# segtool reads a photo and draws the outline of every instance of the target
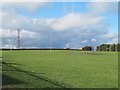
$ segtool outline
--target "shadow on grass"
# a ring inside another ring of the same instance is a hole
[[[13,63],[7,63],[2,61],[2,64],[7,65],[11,64],[12,65],[21,65],[23,64]]]
[[[21,81],[7,75],[3,74],[2,75],[2,85],[8,85],[17,84],[26,83],[22,81]]]
[[[16,69],[14,69],[15,67],[13,69],[13,65],[14,66],[22,65],[23,64],[13,63],[3,62],[2,60],[2,67],[3,65],[2,71],[16,71]]]
[[[61,84],[58,82],[50,79],[46,77],[41,75],[41,77],[39,72],[39,76],[37,75],[33,72],[22,70],[17,68],[11,65],[14,65],[12,64],[20,65],[22,64],[10,63],[2,62],[3,66],[5,65],[6,66],[10,69],[12,70],[10,71],[15,71],[20,72],[33,77],[37,78],[38,80],[42,80],[43,81],[51,84],[56,86],[60,88],[68,89],[69,88],[65,86],[67,85]],[[3,75],[3,80],[2,78],[3,84],[3,85],[10,84],[14,83],[15,84],[19,83],[20,81],[19,80],[15,80],[12,78],[5,75]],[[12,82],[10,83],[10,81],[14,81]],[[43,74],[42,72],[41,74]],[[8,71],[9,71],[9,70],[8,69]],[[22,83],[22,82],[21,81],[21,83]]]

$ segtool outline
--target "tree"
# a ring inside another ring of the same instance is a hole
[[[93,47],[91,46],[85,46],[84,48],[83,46],[83,51],[92,51],[93,49]]]
[[[110,50],[108,51],[115,51],[115,44],[111,44],[110,46]]]
[[[97,46],[96,51],[120,51],[120,44],[119,43],[117,44],[103,44],[99,46]]]
[[[118,43],[117,46],[116,51],[120,51],[120,43]]]
[[[96,50],[99,51],[109,51],[110,45],[111,44],[103,44],[99,46],[97,46]]]

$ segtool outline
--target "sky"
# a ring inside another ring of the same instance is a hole
[[[118,3],[116,2],[18,2],[14,3],[12,2],[2,3],[2,9],[0,12],[0,17],[2,17],[2,25],[0,22],[0,36],[2,39],[2,44],[0,47],[9,48],[9,47],[14,48],[16,47],[17,39],[17,29],[20,28],[20,41],[21,47],[42,48],[47,48],[51,47],[56,48],[80,48],[84,46],[91,46],[95,47],[104,43],[106,44],[117,43],[118,41]]]

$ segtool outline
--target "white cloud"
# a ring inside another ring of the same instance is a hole
[[[98,26],[99,23],[103,20],[104,20],[105,17],[101,16],[94,16],[87,13],[88,14],[76,13],[71,13],[67,14],[67,15],[55,20],[52,25],[52,27],[54,30],[61,31],[75,29],[88,26],[94,25]]]
[[[118,43],[118,33],[108,33],[103,36],[105,39],[108,39],[108,43]]]
[[[24,38],[37,38],[42,36],[38,33],[34,32],[33,32],[26,30],[22,30],[21,33],[21,37]]]
[[[48,28],[49,27],[50,27],[51,22],[55,21],[54,20],[54,18],[49,18],[51,19],[45,18],[30,18],[18,15],[19,14],[13,13],[13,14],[11,12],[10,13],[8,12],[2,17],[3,21],[3,26],[2,27],[6,29],[10,29],[8,28],[13,29],[22,28],[22,29],[35,31],[36,30],[44,30]],[[11,14],[13,15],[10,16],[9,14]]]
[[[13,31],[9,29],[4,29],[0,28],[0,35],[1,39],[2,37],[6,38],[13,37],[17,36],[17,32]]]
[[[14,3],[15,6],[18,7],[29,10],[30,11],[34,11],[41,7],[42,7],[48,3],[40,2],[36,3],[32,3],[32,4],[25,2],[27,3],[17,3],[19,4]]]
[[[119,36],[118,35],[117,33],[107,33],[107,34],[103,36],[106,38],[107,38],[111,39]]]
[[[47,6],[51,3],[45,2],[13,2],[9,3],[1,3],[4,5],[2,6],[5,10],[7,8],[8,10],[8,7],[10,11],[12,8],[12,11],[22,10],[26,10],[30,12],[35,13],[36,10],[45,6]]]
[[[95,40],[94,38],[90,41],[95,42],[96,42],[96,38]]]
[[[85,43],[89,41],[88,40],[84,40],[81,42]]]
[[[0,37],[3,38],[8,38],[17,37],[17,33],[18,35],[17,30],[4,29],[0,29]],[[26,30],[22,30],[21,32],[20,30],[20,34],[22,38],[35,38],[41,35],[39,34],[38,33]]]

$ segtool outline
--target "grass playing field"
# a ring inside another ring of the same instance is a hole
[[[2,60],[3,66],[3,88],[48,88],[46,87],[53,88],[117,88],[118,86],[118,54],[115,52],[86,52],[67,50],[53,50],[50,54],[49,50],[23,50],[17,51],[3,51],[3,62]]]

